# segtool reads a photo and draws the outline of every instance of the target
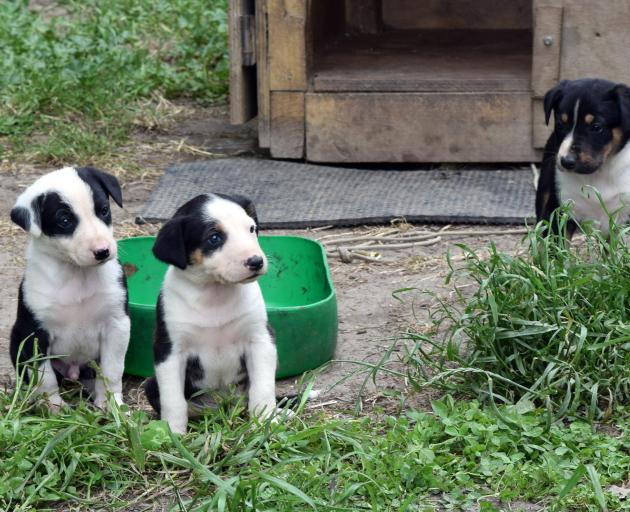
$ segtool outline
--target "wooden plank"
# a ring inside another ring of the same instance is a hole
[[[307,86],[306,59],[306,0],[268,0],[268,35],[269,57],[270,87],[272,91],[305,91]]]
[[[303,158],[304,154],[305,120],[305,95],[301,92],[281,92],[273,91],[271,95],[271,128],[270,151],[273,158],[289,158],[296,159]]]
[[[560,57],[562,42],[562,23],[563,11],[562,7],[546,6],[535,7],[534,16],[534,26],[532,70],[532,87],[535,97],[542,97],[552,87],[557,83],[560,75]]]
[[[608,79],[617,82],[630,83],[630,65],[628,65],[628,48],[630,48],[630,32],[628,28],[630,21],[630,2],[626,0],[607,0],[603,2],[590,2],[583,0],[564,0],[563,35],[562,42],[560,79],[574,79],[588,76]]]
[[[230,0],[229,7],[228,23],[229,29],[230,79],[230,115],[232,124],[241,124],[256,116],[257,103],[256,99],[257,93],[255,67],[247,64],[251,62],[251,38],[247,37],[244,31],[248,26],[247,19],[254,14],[254,0]]]
[[[543,102],[543,98],[534,98],[532,102],[532,144],[535,149],[543,149],[547,141],[553,130],[553,120],[548,127],[545,123],[545,120]]]
[[[529,91],[531,87],[531,32],[523,30],[501,31],[426,30],[422,31],[391,31],[376,35],[359,35],[344,39],[333,45],[316,60],[313,72],[313,87],[315,91],[348,91],[352,92],[391,91],[405,92],[444,91]]]
[[[402,29],[527,29],[532,27],[532,0],[384,0],[382,9],[383,24],[387,28]]]
[[[350,33],[375,34],[379,32],[381,28],[381,0],[345,0],[345,17],[347,28]]]
[[[538,160],[539,154],[531,146],[531,127],[532,121],[531,96],[529,92],[516,93],[340,93],[336,94],[306,93],[306,156],[309,161],[323,162],[525,162]]]
[[[270,144],[271,130],[271,98],[269,80],[268,46],[267,31],[267,0],[256,0],[256,38],[258,97],[258,139],[260,148],[269,148]]]

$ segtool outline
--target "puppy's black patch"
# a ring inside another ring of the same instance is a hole
[[[227,242],[227,235],[216,222],[205,218],[203,208],[211,198],[207,195],[200,195],[180,207],[175,214],[160,230],[153,248],[153,253],[158,259],[184,270],[190,264],[198,263],[201,256],[208,256],[222,247]]]
[[[196,393],[202,389],[196,384],[204,379],[204,372],[199,359],[197,356],[192,356],[187,359],[185,374],[184,397],[188,400]]]
[[[28,373],[22,371],[23,365],[34,357],[36,347],[39,355],[44,357],[48,354],[49,342],[49,334],[35,317],[28,305],[24,300],[23,283],[21,283],[19,289],[18,298],[17,317],[12,329],[10,337],[10,355],[12,363],[18,372],[18,374],[23,373],[25,381],[28,381]]]
[[[172,342],[165,323],[164,316],[163,300],[161,292],[158,297],[156,308],[156,327],[153,346],[154,364],[155,366],[165,361],[172,351]]]
[[[247,368],[245,355],[241,355],[240,360],[240,366],[238,374],[236,380],[238,386],[245,390],[249,388],[249,376]]]
[[[112,175],[91,167],[76,168],[77,174],[83,181],[87,183],[91,190],[94,198],[95,214],[102,219],[109,217],[108,225],[111,224],[111,214],[109,211],[109,197],[111,197],[120,208],[123,204],[121,187],[117,179]]]
[[[68,237],[72,235],[78,226],[79,220],[72,208],[69,204],[65,202],[59,194],[55,192],[48,192],[50,193],[41,194],[33,199],[32,204],[33,211],[35,212],[40,224],[42,233],[49,237]]]
[[[122,194],[119,183],[115,177],[103,172],[89,167],[77,169],[77,174],[91,189],[94,206],[94,212],[96,217],[100,219],[109,227],[112,223],[112,219],[109,201],[110,195],[117,205],[122,206]]]
[[[198,357],[190,357],[187,361],[185,377],[184,395],[187,401],[196,393],[202,390],[194,383],[203,379],[204,373]],[[150,404],[159,416],[161,412],[161,405],[159,388],[156,377],[151,377],[145,382],[144,387],[145,394]]]
[[[26,231],[29,231],[31,223],[31,217],[30,213],[27,208],[21,207],[14,207],[10,213],[10,217],[12,221]]]
[[[118,262],[120,267],[120,273],[118,279],[119,284],[124,290],[124,302],[123,306],[126,315],[129,316],[129,310],[128,289],[127,278],[120,262]]]
[[[149,403],[152,407],[159,415],[161,411],[160,397],[159,390],[156,377],[150,377],[144,384],[144,388],[145,394]]]

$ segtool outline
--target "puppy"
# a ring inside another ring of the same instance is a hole
[[[127,287],[122,268],[116,259],[117,246],[113,236],[109,198],[122,207],[121,189],[115,177],[95,169],[67,167],[42,176],[21,194],[11,212],[11,219],[31,235],[26,256],[26,270],[19,289],[17,317],[11,333],[10,355],[18,374],[22,373],[23,364],[33,357],[36,344],[40,355],[49,357],[38,368],[38,391],[47,395],[51,409],[55,410],[65,404],[58,391],[62,378],[92,380],[95,404],[100,407],[106,406],[106,390],[112,391],[115,401],[122,405],[122,375],[130,331],[130,322],[127,306]],[[102,375],[93,382],[95,372],[87,366],[92,360],[100,364]],[[29,372],[24,372],[24,378],[29,379]]]
[[[267,260],[258,243],[258,224],[254,205],[247,199],[239,196],[231,197],[219,194],[199,195],[182,206],[159,232],[153,250],[158,259],[169,264],[157,303],[157,322],[154,344],[155,377],[146,382],[145,389],[150,403],[168,424],[173,432],[185,433],[188,420],[188,401],[197,391],[224,388],[231,384],[248,387],[248,406],[250,415],[270,416],[276,410],[275,377],[277,357],[275,344],[267,323],[266,309],[257,279],[267,271]]]
[[[549,220],[552,212],[562,204],[573,200],[572,218],[567,227],[567,235],[571,237],[576,227],[575,221],[594,220],[605,235],[610,229],[608,215],[601,205],[595,191],[599,192],[608,212],[617,212],[618,222],[626,222],[630,214],[630,119],[630,89],[625,85],[597,79],[582,79],[573,81],[563,81],[546,93],[544,100],[545,117],[547,125],[553,111],[556,126],[545,147],[536,200],[536,210],[537,220]],[[553,229],[558,230],[557,224]]]

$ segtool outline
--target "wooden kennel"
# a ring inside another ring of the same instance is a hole
[[[242,123],[258,115],[259,146],[270,149],[271,156],[322,162],[524,162],[537,160],[548,134],[543,117],[542,99],[546,91],[561,79],[600,77],[630,83],[630,0],[230,0],[231,116],[233,123]]]

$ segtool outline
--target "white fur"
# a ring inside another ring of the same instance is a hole
[[[163,362],[156,365],[156,376],[160,392],[161,418],[167,421],[174,432],[185,433],[188,420],[188,407],[184,394],[184,380],[186,363],[189,357],[198,357],[204,373],[203,380],[194,383],[199,389],[222,389],[238,381],[242,355],[244,355],[250,384],[248,405],[250,414],[264,416],[275,412],[275,374],[277,357],[275,344],[267,329],[267,315],[259,284],[251,279],[251,271],[247,271],[244,263],[251,255],[263,255],[255,233],[250,233],[250,228],[254,223],[241,207],[230,201],[216,198],[205,206],[208,218],[219,222],[227,234],[227,242],[220,250],[204,259],[202,264],[190,265],[184,270],[171,266],[167,271],[162,288],[164,319],[172,345],[171,352]],[[266,262],[260,273],[265,273],[267,266]]]
[[[24,301],[49,335],[49,356],[62,356],[61,362],[71,368],[70,376],[78,376],[78,366],[99,358],[103,379],[97,377],[94,392],[95,404],[100,407],[106,406],[106,389],[110,391],[118,403],[122,405],[122,379],[125,355],[129,339],[130,321],[124,309],[125,291],[120,282],[122,268],[115,259],[116,247],[111,228],[95,216],[91,189],[77,174],[74,168],[65,168],[42,176],[17,199],[16,206],[27,208],[31,213],[30,239],[26,256],[26,268],[23,281]],[[79,224],[73,236],[60,238],[45,236],[33,221],[32,200],[40,194],[55,191],[69,203],[79,218]],[[40,366],[41,376],[38,391],[47,394],[52,407],[58,407],[63,404],[50,360]],[[99,265],[94,259],[93,248],[105,246],[110,249],[110,259]]]
[[[615,222],[624,223],[630,219],[630,144],[626,144],[622,150],[604,163],[602,167],[592,174],[585,175],[563,171],[561,167],[556,166],[556,178],[557,192],[561,203],[573,201],[572,217],[577,221],[592,220],[607,235],[610,229],[608,216],[601,206],[595,190],[599,192],[608,212],[613,213],[620,209]]]
[[[575,105],[574,110],[573,116],[574,120],[572,128],[569,134],[565,138],[562,142],[559,148],[556,163],[557,161],[557,166],[561,168],[561,159],[567,156],[569,153],[573,144],[573,140],[574,132],[578,122],[578,111],[580,103],[580,100],[577,100]]]

